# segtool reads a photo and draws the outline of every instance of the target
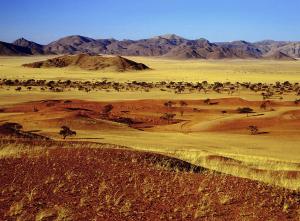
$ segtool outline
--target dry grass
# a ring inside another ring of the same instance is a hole
[[[9,144],[3,143],[2,143],[0,139],[0,158],[20,157],[25,154],[27,155],[28,154],[32,156],[35,156],[45,152],[45,148],[44,150],[43,147],[37,146],[33,146],[29,147],[21,143],[17,142]]]
[[[22,64],[47,59],[54,56],[33,56],[31,57],[0,57],[0,78],[6,78],[10,75],[10,78],[28,79],[32,78],[37,79],[56,79],[91,80],[108,79],[121,82],[130,80],[145,81],[159,81],[163,80],[182,81],[202,81],[206,80],[210,82],[219,81],[229,81],[233,82],[237,81],[266,82],[272,82],[288,80],[292,82],[299,80],[298,71],[300,67],[300,61],[277,61],[255,60],[173,60],[160,58],[146,57],[128,57],[131,59],[138,62],[144,63],[154,70],[141,72],[127,72],[123,73],[96,71],[85,71],[77,68],[49,69],[33,69],[21,67]]]
[[[239,177],[247,178],[282,187],[294,190],[300,190],[300,167],[299,163],[291,161],[281,161],[275,158],[258,156],[236,154],[220,153],[217,155],[212,155],[212,153],[202,150],[176,150],[160,148],[143,148],[139,147],[138,149],[156,152],[175,157],[179,159],[184,160],[195,165],[207,168],[212,170]],[[0,143],[0,158],[21,157],[25,155],[28,157],[37,157],[43,155],[47,156],[49,152],[49,148],[71,148],[69,147],[76,148],[119,148],[118,146],[107,144],[103,144],[79,142],[53,142],[47,143],[43,142],[25,143],[17,141],[11,143],[3,142]],[[154,187],[151,183],[151,180],[145,180],[144,183],[143,190],[144,194],[151,192]],[[98,194],[104,192],[107,187],[105,181],[99,182]],[[74,177],[72,171],[68,171],[64,174],[67,180],[70,180]],[[34,189],[27,192],[28,200],[34,196]],[[59,183],[58,184],[54,191],[59,191],[64,185]],[[107,200],[117,201],[116,197]],[[290,172],[298,174],[291,177]],[[210,158],[210,156],[217,156],[217,158]],[[49,183],[53,178],[49,177]],[[224,199],[220,199],[220,201],[227,201]],[[201,192],[202,188],[197,191]]]
[[[9,158],[20,158],[24,156],[31,157],[35,157],[43,155],[48,155],[50,149],[57,148],[95,148],[106,148],[113,149],[126,148],[119,145],[107,144],[103,143],[81,142],[71,142],[49,141],[41,141],[21,140],[23,139],[16,140],[9,137],[0,137],[0,159]],[[73,177],[71,172],[66,174],[67,178]]]
[[[1,191],[3,195],[10,193],[11,200],[6,201],[4,217],[19,220],[85,220],[81,217],[86,217],[106,220],[129,220],[155,220],[159,219],[166,220],[217,220],[234,220],[240,216],[254,220],[266,220],[263,218],[274,216],[286,221],[285,217],[297,217],[296,211],[299,205],[296,193],[288,190],[226,175],[206,170],[196,173],[189,171],[172,170],[168,163],[171,158],[160,156],[154,159],[150,153],[122,150],[118,150],[120,155],[96,155],[100,152],[115,152],[111,149],[104,150],[85,148],[81,150],[70,148],[67,142],[63,143],[57,142],[58,148],[53,148],[48,144],[40,145],[48,151],[34,156],[29,154],[21,159],[6,159],[5,161],[17,162],[19,170],[14,171],[14,164],[4,163],[14,178],[10,180],[10,185],[6,185]],[[27,143],[23,145],[28,149],[28,153],[32,151]],[[35,173],[28,172],[29,168],[34,168]],[[84,142],[76,146],[84,147]],[[75,147],[75,145],[70,142],[70,146]],[[155,159],[161,160],[158,164]],[[48,194],[43,194],[46,189]],[[141,159],[139,154],[143,154]],[[19,191],[16,196],[15,191]]]
[[[148,150],[170,154],[197,164],[219,171],[266,182],[294,189],[299,189],[299,179],[289,179],[284,175],[288,171],[299,171],[299,137],[272,136],[268,137],[263,136],[251,137],[247,135],[230,134],[230,140],[227,133],[212,133],[208,132],[194,133],[167,132],[163,131],[158,132],[126,131],[112,131],[108,130],[98,131],[83,130],[78,132],[81,139],[87,139],[91,141],[108,143],[132,147],[137,149]],[[144,63],[154,70],[141,72],[119,73],[95,71],[85,71],[78,69],[32,69],[21,67],[21,64],[45,59],[49,57],[0,57],[0,78],[39,79],[57,80],[61,79],[84,80],[98,80],[107,79],[117,81],[137,80],[154,82],[163,80],[172,81],[201,81],[206,80],[210,82],[219,81],[241,81],[261,82],[272,83],[278,81],[286,81],[295,82],[299,81],[300,61],[287,62],[283,61],[237,60],[204,61],[200,60],[180,61],[157,58],[131,57],[135,61]],[[0,94],[0,104],[16,103],[34,100],[51,99],[62,99],[113,100],[172,98],[173,99],[191,99],[218,98],[225,96],[222,94],[177,94],[159,91],[143,92],[92,92],[88,93],[75,91],[69,91],[61,93],[30,91],[15,93],[1,89]],[[18,144],[11,144],[0,149],[0,157],[20,156],[29,150]],[[216,161],[212,162],[206,160],[207,155],[219,155],[242,161],[242,166],[224,164]],[[261,96],[241,92],[238,96],[250,100],[259,100]],[[32,148],[30,152],[34,155],[42,152],[41,148]],[[57,131],[50,128],[45,132],[56,137]],[[282,176],[274,176],[274,170],[278,174],[282,173]],[[286,95],[284,99],[295,100]],[[256,170],[268,172],[257,172]],[[92,136],[96,140],[90,139]]]
[[[281,161],[266,157],[242,156],[238,155],[234,156],[233,154],[229,155],[231,158],[225,155],[220,155],[219,159],[213,160],[209,157],[210,155],[202,151],[175,151],[168,154],[178,157],[180,159],[185,160],[193,164],[204,167],[209,169],[228,174],[253,180],[257,180],[266,183],[294,190],[300,190],[300,169],[299,164],[292,162]],[[284,165],[284,169],[281,169],[280,165]],[[297,175],[291,175],[291,171],[294,174],[296,173]],[[223,161],[224,157],[228,160]]]
[[[241,91],[237,94],[231,96],[223,93],[218,93],[214,92],[206,94],[204,92],[198,93],[189,93],[175,94],[174,91],[170,91],[150,90],[149,92],[141,91],[124,91],[118,92],[113,90],[103,91],[92,91],[88,93],[83,91],[73,90],[61,92],[57,93],[48,91],[41,92],[38,88],[30,91],[26,90],[20,92],[16,92],[12,87],[9,91],[5,88],[0,88],[0,105],[7,105],[25,102],[44,100],[60,99],[63,100],[71,100],[76,99],[94,101],[107,101],[134,100],[157,99],[161,99],[166,100],[170,99],[183,100],[194,100],[199,99],[203,100],[208,98],[213,99],[219,99],[229,97],[238,97],[246,100],[255,101],[263,99],[260,94],[247,91]],[[284,95],[283,101],[295,101],[298,97],[293,93]]]

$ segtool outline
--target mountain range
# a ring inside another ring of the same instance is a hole
[[[0,42],[0,55],[4,56],[29,55],[67,54],[75,54],[84,53],[96,55],[103,54],[129,56],[161,56],[169,58],[184,59],[223,59],[227,58],[234,59],[257,59],[262,58],[280,60],[294,60],[300,57],[300,42],[282,41],[277,41],[267,40],[253,43],[245,41],[223,42],[214,43],[202,38],[194,40],[190,40],[173,34],[168,34],[147,39],[135,40],[98,39],[91,38],[78,35],[68,36],[57,40],[46,45],[43,45],[21,38],[12,43]]]

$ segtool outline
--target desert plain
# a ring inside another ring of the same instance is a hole
[[[126,57],[131,60],[148,65],[149,70],[116,72],[111,70],[84,70],[77,67],[57,68],[28,68],[21,65],[56,57],[46,56],[8,57],[0,57],[0,124],[15,123],[23,127],[16,129],[21,138],[17,139],[2,127],[3,137],[0,141],[0,148],[1,182],[1,203],[0,216],[7,220],[82,220],[87,217],[92,220],[265,220],[273,216],[275,220],[297,220],[300,216],[300,84],[300,61],[248,60],[180,60],[157,57]],[[62,126],[66,126],[77,133],[64,138],[59,132]]]

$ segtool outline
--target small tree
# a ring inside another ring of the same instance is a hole
[[[222,110],[221,112],[222,114],[226,114],[228,112],[226,110]]]
[[[252,108],[246,107],[242,107],[244,108],[239,108],[236,110],[240,113],[246,113],[248,118],[249,113],[254,113]]]
[[[233,86],[229,88],[228,93],[230,95],[232,95],[236,90],[237,89]]]
[[[185,101],[181,101],[179,102],[181,107],[183,107],[188,105]]]
[[[250,125],[249,127],[248,125],[248,130],[250,131],[251,135],[257,135],[259,131],[258,127],[254,125]]]
[[[183,116],[184,112],[184,107],[188,105],[185,101],[180,101],[181,110],[180,111],[181,116]]]
[[[59,134],[64,138],[62,139],[66,139],[66,137],[71,136],[76,136],[76,132],[70,129],[70,128],[66,126],[62,126],[60,131]]]
[[[112,113],[111,112],[113,109],[114,108],[112,104],[108,104],[104,106],[102,110],[102,115],[106,117],[110,117],[108,116]]]
[[[177,114],[169,113],[165,113],[162,117],[161,115],[161,119],[167,120],[168,122],[169,125],[170,123],[170,122],[173,118],[174,120],[174,118],[176,115]]]
[[[266,102],[264,102],[260,105],[260,109],[266,110],[267,106]]]
[[[266,110],[269,105],[270,107],[270,101],[266,101],[262,102],[262,104],[260,105],[260,109]]]
[[[210,104],[210,101],[212,101],[208,98],[204,100],[205,105],[206,104]]]
[[[171,101],[167,101],[169,102],[165,102],[164,105],[165,106],[168,108],[172,108],[172,106],[176,104],[177,103],[175,103]]]

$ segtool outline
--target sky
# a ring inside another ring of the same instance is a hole
[[[45,44],[69,35],[81,35],[98,39],[102,38],[129,39],[139,39],[148,38],[159,35],[173,33],[189,39],[205,38],[213,42],[244,40],[252,42],[266,39],[300,41],[300,35],[300,0],[174,0],[0,0],[1,5],[0,22],[0,41],[11,42],[21,37],[40,43]]]

